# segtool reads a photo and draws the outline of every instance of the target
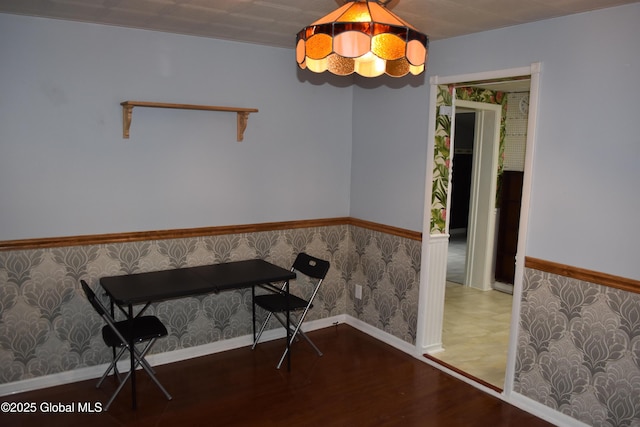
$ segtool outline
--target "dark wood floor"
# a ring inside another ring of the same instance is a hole
[[[254,352],[248,347],[157,367],[157,376],[173,396],[172,402],[167,400],[144,373],[138,375],[138,410],[131,410],[130,387],[126,386],[107,412],[92,414],[46,414],[39,412],[27,415],[0,413],[0,426],[59,426],[88,425],[92,427],[129,425],[148,426],[423,426],[549,426],[545,422],[450,376],[347,325],[340,325],[310,333],[310,337],[325,353],[319,358],[304,341],[294,344],[292,371],[274,369],[284,344],[282,340],[260,344]],[[1,398],[1,402],[34,402],[39,408],[42,403],[105,402],[116,383],[110,379],[99,389],[95,388],[95,379]]]

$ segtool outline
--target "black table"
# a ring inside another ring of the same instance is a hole
[[[139,304],[145,304],[139,315],[153,302],[226,290],[246,288],[273,282],[287,282],[297,276],[293,271],[275,265],[260,259],[248,260],[201,266],[116,276],[102,277],[100,283],[113,303],[123,307],[128,307],[126,314],[131,322],[134,318],[133,306]],[[129,343],[131,363],[132,405],[136,407],[135,363],[133,342]],[[291,339],[287,330],[287,348]],[[290,356],[287,363],[290,370]],[[285,289],[288,293],[288,285]]]

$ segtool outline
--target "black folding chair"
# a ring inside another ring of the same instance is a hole
[[[94,292],[85,281],[81,279],[81,285],[87,298],[95,310],[107,323],[102,329],[102,336],[106,346],[114,348],[114,356],[113,360],[95,387],[99,388],[112,369],[120,384],[103,409],[107,410],[131,375],[131,370],[127,373],[124,379],[120,380],[116,364],[126,352],[130,353],[129,342],[134,341],[133,354],[135,358],[135,367],[141,366],[170,401],[172,397],[156,378],[154,370],[144,358],[157,339],[168,335],[167,329],[156,316],[138,316],[133,319],[133,324],[128,320],[116,321],[96,296]],[[147,343],[141,351],[136,348],[135,343]],[[115,348],[120,348],[116,355]]]
[[[297,276],[297,283],[303,284],[307,281],[312,288],[309,298],[304,298],[290,293],[289,282],[284,282],[280,288],[270,283],[259,285],[270,293],[258,295],[253,294],[253,317],[254,327],[256,322],[255,309],[256,305],[269,312],[257,335],[254,334],[253,350],[256,346],[273,315],[285,328],[289,327],[289,342],[277,366],[278,370],[288,353],[291,345],[298,336],[302,337],[311,345],[318,355],[322,357],[322,353],[302,330],[301,326],[307,314],[330,267],[329,262],[309,255],[305,253],[299,253],[291,269]],[[290,314],[287,320],[287,313]]]

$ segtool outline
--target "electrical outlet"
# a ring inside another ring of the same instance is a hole
[[[362,299],[362,286],[357,284],[356,286],[355,284],[355,298],[358,299]]]

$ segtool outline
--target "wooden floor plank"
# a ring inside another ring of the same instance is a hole
[[[108,378],[100,390],[95,388],[96,379],[0,398],[4,402],[34,402],[39,407],[44,403],[76,404],[76,411],[65,414],[44,413],[39,409],[33,414],[0,413],[0,426],[59,426],[88,425],[92,427],[111,426],[340,426],[507,426],[547,426],[551,425],[494,397],[489,395],[347,325],[340,325],[309,333],[310,337],[325,353],[319,358],[304,341],[294,344],[291,371],[275,368],[284,345],[282,340],[262,343],[253,351],[247,347],[156,367],[158,377],[174,398],[168,402],[145,374],[138,375],[138,410],[132,410],[129,386],[125,387],[107,412],[81,415],[77,410],[77,402],[105,402],[115,387],[115,382]]]

